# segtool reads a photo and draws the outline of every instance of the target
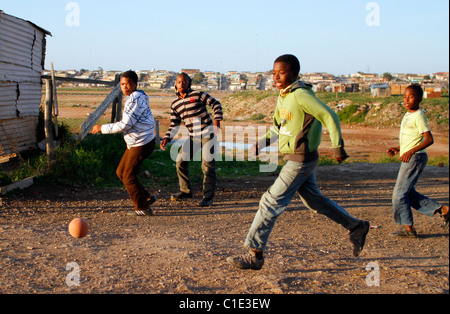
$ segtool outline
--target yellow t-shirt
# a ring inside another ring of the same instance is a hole
[[[423,134],[430,131],[426,116],[422,110],[418,110],[413,113],[407,113],[404,117],[401,125],[400,136],[400,156],[419,145],[423,142],[424,138]],[[424,150],[417,153],[426,152]]]

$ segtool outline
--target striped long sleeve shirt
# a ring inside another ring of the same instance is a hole
[[[183,99],[179,94],[177,99],[171,104],[171,124],[165,138],[166,139],[170,140],[177,135],[177,128],[183,121],[189,132],[191,137],[203,136],[211,133],[211,126],[213,125],[213,121],[206,107],[209,106],[213,109],[214,116],[214,120],[221,121],[223,120],[223,111],[220,102],[215,99],[207,93],[200,91],[194,91],[190,90]]]
[[[155,121],[151,110],[149,106],[149,98],[143,91],[135,91],[127,98],[124,109],[123,117],[121,121],[113,124],[102,125],[102,134],[112,134],[123,133],[125,141],[126,141],[128,148],[144,146],[156,138],[154,133],[155,129]]]

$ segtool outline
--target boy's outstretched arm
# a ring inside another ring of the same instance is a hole
[[[165,151],[165,147],[169,144],[173,136],[177,135],[175,134],[172,135],[172,131],[177,128],[181,124],[182,120],[179,114],[177,113],[172,109],[171,116],[171,124],[163,140],[160,145],[161,150]]]
[[[339,163],[342,163],[350,157],[345,150],[345,146],[344,141],[342,135],[341,126],[338,115],[331,109],[325,104],[317,98],[312,94],[304,94],[302,98],[298,98],[298,101],[306,112],[314,116],[318,120],[327,128],[330,133],[330,137],[332,144],[332,149],[334,157]]]

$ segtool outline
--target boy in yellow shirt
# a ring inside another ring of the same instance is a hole
[[[392,157],[399,154],[402,163],[393,195],[393,207],[395,222],[405,228],[391,235],[401,237],[417,237],[417,232],[414,226],[414,221],[411,206],[419,212],[430,217],[439,214],[444,218],[444,227],[448,228],[449,222],[449,207],[440,204],[415,191],[415,186],[419,178],[426,166],[428,161],[427,148],[434,144],[434,139],[430,129],[425,115],[420,108],[424,92],[420,85],[414,84],[405,89],[404,102],[405,107],[408,111],[402,121],[400,133],[400,147],[390,148],[387,153]]]

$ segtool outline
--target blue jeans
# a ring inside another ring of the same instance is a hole
[[[348,230],[355,228],[361,221],[354,218],[344,209],[331,200],[324,196],[319,189],[316,180],[315,171],[319,162],[300,163],[288,161],[282,170],[278,178],[272,186],[264,195],[261,200],[259,209],[254,220],[244,246],[254,249],[262,251],[266,248],[270,235],[278,218],[286,209],[294,197],[298,192],[306,207],[329,218],[333,221],[341,225]]]
[[[411,208],[415,208],[419,212],[427,216],[431,217],[436,214],[437,211],[442,208],[442,205],[434,201],[419,193],[415,190],[415,186],[420,176],[424,170],[428,162],[428,155],[425,153],[414,154],[409,163],[402,163],[398,176],[396,185],[393,194],[393,209],[395,222],[400,225],[407,226],[413,226],[414,222],[413,213]]]

